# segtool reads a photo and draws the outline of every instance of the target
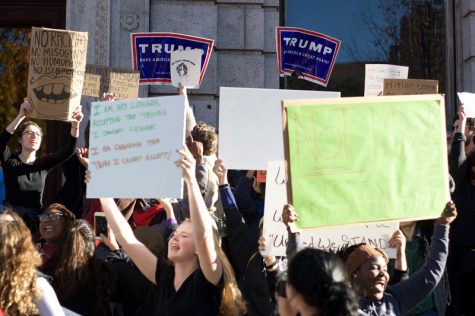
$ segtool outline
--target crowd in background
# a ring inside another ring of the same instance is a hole
[[[287,257],[263,256],[267,241],[261,232],[265,197],[265,183],[257,181],[255,170],[227,170],[225,162],[217,158],[218,134],[212,126],[195,122],[191,110],[187,109],[186,142],[178,152],[180,157],[175,166],[182,170],[186,191],[184,199],[175,200],[158,197],[147,199],[85,199],[84,187],[91,176],[87,171],[88,148],[76,148],[80,124],[84,124],[81,108],[73,112],[64,145],[56,153],[37,156],[43,135],[41,127],[26,119],[32,107],[25,98],[16,117],[0,135],[0,148],[5,187],[4,211],[0,216],[0,315],[293,315],[475,315],[475,306],[471,301],[475,294],[475,234],[472,227],[475,222],[475,153],[473,120],[466,117],[462,106],[455,121],[449,148],[449,167],[452,180],[452,201],[440,207],[441,216],[435,220],[403,223],[390,239],[390,245],[396,248],[396,258],[390,260],[384,250],[365,244],[351,245],[337,254],[303,247],[293,227],[299,218],[291,204],[283,206],[282,219],[288,229]],[[43,193],[48,172],[61,163],[66,180],[53,205],[43,205]],[[104,212],[109,226],[97,239],[94,227],[94,213]],[[12,150],[12,142],[21,145],[19,150]]]

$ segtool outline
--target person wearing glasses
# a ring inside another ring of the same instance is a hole
[[[27,116],[32,113],[32,107],[27,98],[25,98],[16,117],[6,128],[0,135],[0,160],[4,173],[5,188],[6,198],[4,204],[15,211],[23,218],[33,234],[36,234],[38,229],[38,216],[41,212],[43,205],[42,199],[46,177],[49,171],[54,167],[60,164],[74,154],[77,138],[79,134],[79,125],[83,117],[80,106],[73,112],[70,120],[71,124],[71,129],[69,138],[66,145],[56,152],[39,157],[36,156],[41,144],[43,133],[40,127],[34,121],[24,121]],[[17,132],[17,140],[21,146],[21,151],[13,151],[7,145],[16,130]]]
[[[39,215],[39,230],[41,242],[38,245],[38,249],[43,262],[43,267],[45,267],[47,262],[52,258],[54,259],[54,254],[58,248],[58,246],[64,238],[67,231],[71,226],[75,219],[75,215],[63,205],[58,203],[53,203],[44,212],[43,214]],[[56,265],[53,261],[50,265],[54,266]]]

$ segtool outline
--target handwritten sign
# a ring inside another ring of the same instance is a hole
[[[458,92],[457,94],[461,103],[462,105],[463,103],[464,111],[467,117],[474,118],[475,116],[475,94],[467,92]]]
[[[383,94],[384,84],[384,79],[407,79],[408,75],[409,67],[404,66],[381,64],[365,64],[365,85],[364,96],[377,96]]]
[[[361,243],[366,243],[381,248],[387,252],[391,257],[395,257],[395,249],[389,248],[389,240],[394,232],[399,227],[399,222],[388,222],[383,224],[354,225],[342,228],[338,228],[307,230],[301,232],[300,237],[302,244],[309,247],[335,252],[349,246]],[[284,205],[287,204],[287,195],[285,171],[285,161],[271,161],[268,165],[268,175],[266,189],[266,195],[264,215],[263,233],[267,241],[267,246],[264,255],[285,256],[288,234],[287,230],[282,221],[282,210]]]
[[[284,129],[286,137],[286,156],[289,163],[290,180],[288,185],[290,200],[300,214],[299,227],[304,229],[319,227],[398,220],[418,220],[438,217],[449,199],[444,101],[441,95],[410,96],[291,101],[284,100]],[[421,139],[415,135],[425,135]]]
[[[277,27],[276,29],[278,60],[279,70],[280,76],[289,75],[296,72],[306,80],[325,86],[327,86],[339,49],[341,41],[327,35],[304,29],[292,27]]]
[[[190,88],[198,88],[199,86],[200,79],[201,59],[202,51],[197,49],[185,51],[171,51],[170,65],[171,79],[172,85],[178,87],[180,83],[185,87]]]
[[[182,171],[173,164],[178,158],[176,150],[182,148],[184,142],[185,100],[183,96],[170,96],[151,98],[102,102],[92,102],[91,114],[90,145],[89,151],[91,179],[87,187],[87,198],[107,197],[126,198],[182,197]]]
[[[438,94],[438,80],[407,79],[384,79],[383,95],[406,95],[429,94]]]
[[[138,97],[139,89],[139,73],[135,71],[98,65],[94,65],[88,64],[86,67],[86,72],[82,94],[87,96],[100,97],[103,92],[113,92],[116,99],[134,99]]]
[[[282,100],[289,99],[322,98],[340,98],[340,92],[337,92],[269,89],[236,88],[220,87],[220,94],[219,122],[220,130],[220,136],[219,155],[226,163],[229,169],[254,170],[266,170],[267,162],[273,160],[284,160],[284,151],[282,129]]]
[[[170,53],[175,50],[182,51],[197,49],[202,51],[201,61],[200,84],[204,76],[211,54],[214,42],[213,40],[199,37],[175,33],[168,33],[157,32],[153,33],[131,33],[131,39],[133,62],[133,69],[140,72],[140,84],[171,84],[170,63]]]
[[[77,32],[62,30],[32,27],[30,57],[27,94],[33,107],[33,112],[30,116],[35,118],[68,121],[71,117],[72,113],[80,104],[81,94],[83,85],[86,62],[88,36],[88,32]]]

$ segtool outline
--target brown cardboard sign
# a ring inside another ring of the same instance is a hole
[[[438,80],[409,79],[384,79],[383,95],[406,95],[429,94],[438,94]]]
[[[85,81],[83,89],[83,95],[98,97],[100,97],[103,92],[110,92],[114,93],[116,99],[138,99],[140,73],[135,71],[125,69],[115,68],[105,66],[88,64],[86,67],[86,72]]]
[[[83,85],[87,53],[88,33],[63,30],[33,27],[31,36],[30,59],[27,94],[33,107],[33,112],[30,116],[35,118],[66,121],[70,120],[72,113],[80,104]]]

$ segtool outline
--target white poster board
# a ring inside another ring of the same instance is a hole
[[[384,86],[384,79],[407,79],[408,75],[409,67],[405,66],[392,65],[386,64],[365,64],[365,85],[364,96],[375,96],[382,95]]]
[[[464,109],[464,111],[467,117],[474,118],[475,116],[475,94],[467,92],[457,92],[460,101],[463,105]]]
[[[240,88],[220,87],[219,119],[219,157],[225,162],[229,169],[254,170],[266,170],[267,162],[273,160],[284,160],[284,154],[281,101],[285,99],[332,98],[340,98],[340,92],[313,91],[293,90],[266,89]]]
[[[354,225],[345,227],[335,228],[309,230],[301,231],[300,236],[301,242],[307,247],[315,248],[334,252],[345,247],[360,243],[364,243],[384,249],[390,258],[395,258],[395,249],[389,248],[388,241],[394,232],[399,226],[399,222],[389,222],[382,224]],[[267,242],[267,246],[264,255],[285,256],[288,233],[286,228],[282,221],[282,210],[284,205],[287,204],[287,196],[285,172],[285,165],[284,161],[269,161],[267,171],[263,232]]]
[[[102,102],[93,102],[91,109],[90,130],[89,169],[91,173],[91,179],[87,187],[87,198],[107,197],[122,198],[134,198],[181,197],[183,192],[182,183],[182,171],[173,163],[180,158],[176,150],[183,148],[185,129],[185,98],[181,96],[162,97]]]
[[[197,88],[199,87],[201,71],[201,57],[204,52],[200,49],[193,49],[191,50],[177,51],[172,51],[170,57],[170,67],[171,81],[173,86],[178,87],[180,82],[185,88]]]

